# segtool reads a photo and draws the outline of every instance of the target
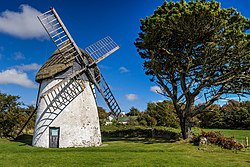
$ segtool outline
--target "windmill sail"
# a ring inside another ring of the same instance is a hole
[[[57,13],[54,8],[51,8],[50,10],[38,16],[38,18],[50,37],[51,39],[54,43],[59,51],[66,60],[67,58],[67,62],[71,61],[73,59],[79,58],[77,59],[81,61],[82,69],[79,71],[74,73],[63,80],[44,93],[42,97],[44,97],[48,94],[57,89],[69,80],[73,78],[81,73],[87,69],[83,68],[86,67],[86,65],[83,59],[82,54],[79,48],[74,41],[72,37],[65,26]]]
[[[108,106],[111,112],[116,118],[117,119],[121,112],[121,109],[112,92],[103,76],[103,75],[100,74],[99,76],[95,77],[92,74],[91,78],[99,92],[100,92]]]
[[[94,61],[92,64],[96,64],[108,56],[113,53],[120,48],[113,40],[113,39],[108,36],[85,48],[84,51],[92,57]]]
[[[80,50],[76,44],[65,26],[57,13],[54,8],[51,8],[50,10],[38,16],[38,18],[52,40],[64,58],[71,59],[73,59],[77,57],[81,59],[82,59],[82,54]]]

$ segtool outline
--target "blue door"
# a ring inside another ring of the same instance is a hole
[[[59,146],[59,136],[60,128],[58,127],[50,127],[49,130],[49,134],[50,132],[49,137],[49,147],[52,148],[58,148]]]

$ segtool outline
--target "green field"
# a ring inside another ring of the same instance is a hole
[[[8,167],[11,166],[83,166],[157,166],[172,166],[170,167],[179,166],[200,166],[204,167],[209,166],[250,166],[250,150],[246,149],[237,152],[230,150],[225,150],[219,147],[210,145],[206,146],[198,147],[184,141],[179,141],[171,143],[163,140],[158,141],[154,140],[151,142],[142,139],[110,140],[105,139],[102,147],[83,148],[51,149],[38,148],[27,145],[31,140],[24,141],[22,142],[10,141],[6,139],[0,139],[0,166]],[[234,133],[235,138],[242,136],[250,131],[232,130],[223,130],[226,135]]]

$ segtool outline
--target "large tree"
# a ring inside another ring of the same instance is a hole
[[[199,0],[188,2],[182,1],[178,2],[165,2],[155,10],[153,15],[141,20],[141,32],[139,32],[139,36],[136,40],[135,45],[142,59],[144,59],[144,69],[146,74],[152,76],[151,80],[160,86],[163,91],[163,95],[172,100],[180,123],[183,139],[188,138],[190,133],[190,122],[191,118],[200,113],[205,112],[208,107],[225,94],[232,94],[245,95],[250,93],[250,34],[249,36],[250,21],[232,8],[227,9],[221,8],[219,2],[211,1]],[[199,98],[204,99],[204,103],[194,107],[195,100]]]

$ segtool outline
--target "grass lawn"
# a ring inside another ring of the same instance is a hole
[[[179,141],[172,143],[161,141],[154,141],[150,144],[144,140],[109,140],[105,139],[102,147],[82,148],[48,149],[32,147],[26,144],[29,140],[22,142],[11,141],[4,139],[0,139],[0,166],[8,167],[11,166],[83,166],[139,166],[171,166],[169,167],[179,166],[183,167],[188,166],[200,166],[204,167],[219,166],[221,167],[226,166],[240,166],[245,167],[250,166],[250,150],[246,149],[242,151],[235,152],[230,150],[225,150],[219,147],[210,145],[206,146],[198,147],[183,141]],[[223,130],[229,134],[231,134],[231,130]],[[240,131],[237,134],[245,133]]]

